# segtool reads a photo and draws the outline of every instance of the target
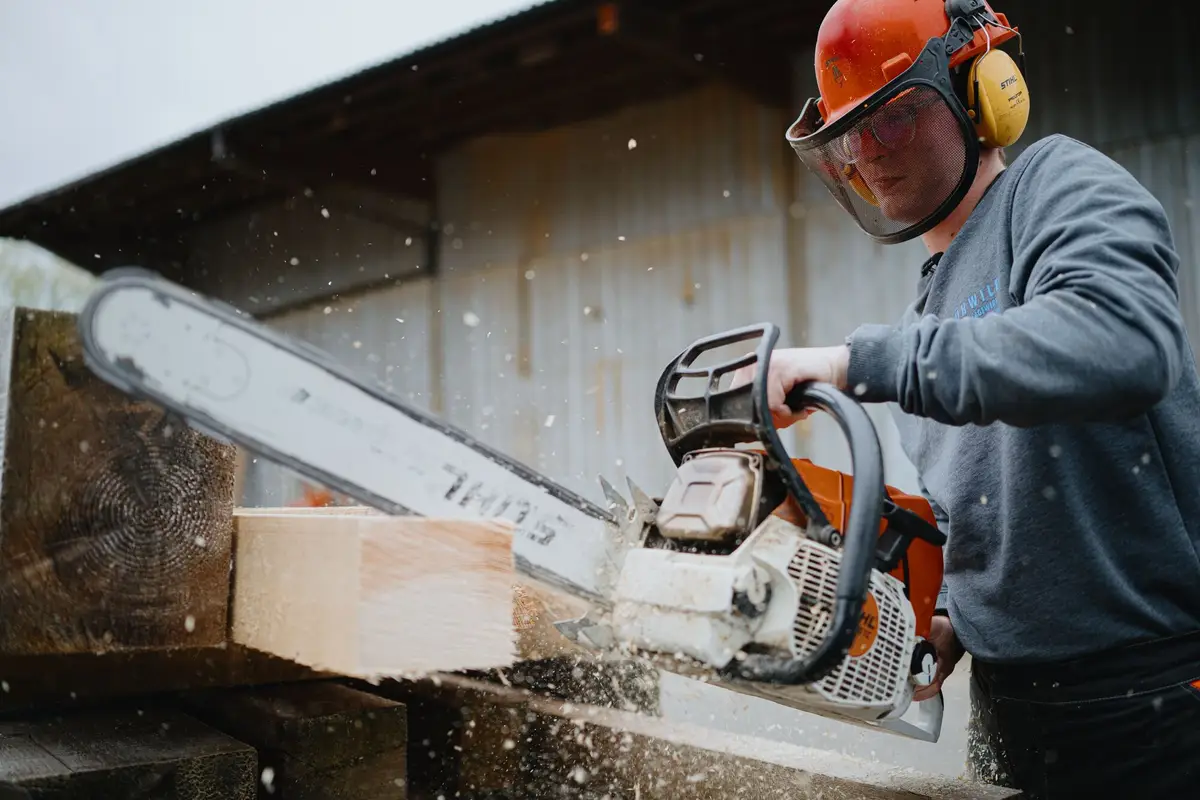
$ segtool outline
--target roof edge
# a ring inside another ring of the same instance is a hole
[[[523,8],[465,29],[460,32],[377,62],[308,88],[201,126],[165,142],[30,195],[0,207],[0,217],[53,199],[58,196],[81,188],[91,183],[168,153],[181,151],[190,147],[209,146],[209,139],[215,131],[235,126],[294,104],[301,104],[318,94],[334,91],[340,86],[348,86],[374,74],[380,74],[461,46],[503,27],[522,25],[541,16],[572,11],[584,4],[579,0],[537,0]]]

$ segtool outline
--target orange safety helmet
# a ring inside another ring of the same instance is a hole
[[[1021,35],[984,0],[837,0],[827,13],[818,31],[814,63],[819,96],[810,99],[787,133],[788,143],[869,236],[886,244],[908,240],[934,227],[962,200],[975,177],[981,146],[1003,147],[1015,141],[1024,130],[1029,110],[1028,93],[1020,66],[998,47]]]

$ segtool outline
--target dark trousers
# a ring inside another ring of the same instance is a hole
[[[1160,798],[1200,798],[1200,633],[1140,644],[1068,662],[1035,666],[1005,666],[972,661],[968,767],[974,779],[1023,791],[1021,797],[1054,800],[1062,798],[1104,798],[1108,800],[1156,800]]]

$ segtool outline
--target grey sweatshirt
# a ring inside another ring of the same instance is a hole
[[[1067,658],[1136,641],[1200,629],[1200,384],[1178,303],[1178,258],[1161,204],[1121,166],[1085,144],[1057,134],[1034,143],[996,179],[947,251],[921,271],[916,299],[896,325],[862,325],[850,337],[848,385],[864,402],[895,402],[901,440],[946,533],[944,607],[964,648],[980,661],[1024,663]]]

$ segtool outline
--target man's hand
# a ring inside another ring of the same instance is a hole
[[[772,352],[767,382],[768,402],[776,428],[785,428],[806,417],[811,413],[811,409],[795,415],[785,404],[784,400],[788,392],[799,383],[813,381],[829,383],[844,391],[849,360],[849,348],[845,345],[828,347],[779,349]],[[752,381],[757,371],[757,363],[737,370],[734,374],[729,388],[734,388]]]
[[[965,652],[955,633],[948,617],[939,615],[932,618],[929,641],[934,645],[937,655],[937,665],[934,680],[930,685],[914,689],[913,700],[917,702],[932,698],[938,694],[944,681],[953,671]]]

